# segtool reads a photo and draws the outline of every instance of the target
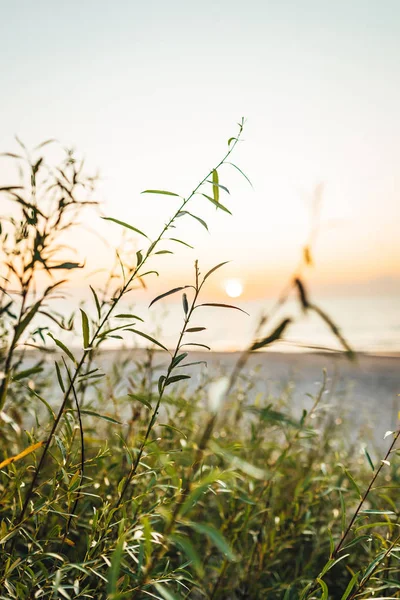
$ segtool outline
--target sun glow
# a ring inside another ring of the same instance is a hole
[[[232,298],[236,298],[242,295],[243,291],[243,285],[241,281],[237,279],[230,279],[225,282],[224,285],[225,290],[226,294]]]

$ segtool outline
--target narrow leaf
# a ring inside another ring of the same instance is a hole
[[[177,217],[181,217],[185,215],[189,215],[190,216],[194,219],[197,220],[208,232],[208,226],[206,222],[204,220],[197,216],[187,211],[182,211],[178,213]]]
[[[198,332],[206,330],[206,328],[204,327],[194,327],[186,329],[186,333]]]
[[[172,289],[167,292],[160,295],[153,299],[149,305],[149,308],[156,302],[163,298],[182,290],[193,286],[187,286],[182,286],[175,288]]]
[[[183,245],[190,248],[191,249],[193,249],[193,246],[189,244],[188,243],[176,238],[168,238],[172,241],[174,241]]]
[[[83,345],[84,349],[88,348],[89,346],[89,322],[86,312],[81,309],[80,309],[82,320],[82,325]]]
[[[140,230],[120,220],[109,217],[102,217],[102,219],[110,221],[120,225],[133,231],[149,239],[147,235]]]
[[[218,173],[216,169],[214,169],[212,173],[212,177],[213,193],[214,200],[218,205],[219,201],[219,186],[218,188],[219,180]]]
[[[125,330],[125,331],[129,331],[141,336],[145,338],[150,341],[164,350],[168,352],[168,349],[162,344],[150,336],[140,331],[133,329],[130,328]]]
[[[80,409],[81,414],[85,414],[91,416],[97,417],[117,425],[121,425],[123,424],[119,421],[107,415],[100,414],[96,412],[90,410],[84,409]]]
[[[250,316],[249,313],[238,307],[231,305],[219,303],[204,303],[196,306],[196,308],[201,307],[207,306],[212,307],[226,308],[238,310],[249,316]]]
[[[1,469],[8,465],[21,459],[34,451],[44,445],[44,441],[40,441],[30,446],[18,454],[4,460],[0,463],[0,469]]]
[[[184,343],[186,344],[182,344],[181,347],[188,346],[193,346],[207,348],[205,349],[210,350],[212,349],[208,346],[204,344],[196,343]]]
[[[253,186],[250,180],[246,174],[236,165],[235,164],[230,162],[226,162],[225,164],[228,164],[235,168],[246,180],[253,189]]]
[[[74,363],[74,364],[78,364],[73,354],[72,353],[65,344],[64,344],[59,340],[54,337],[52,333],[48,333],[47,335],[53,339],[53,340],[56,344]]]
[[[176,197],[180,197],[180,195],[175,193],[163,190],[158,190],[148,189],[150,190],[145,190],[140,193],[143,194],[158,194],[172,196]]]
[[[181,380],[189,379],[192,377],[188,375],[177,375],[171,377],[166,380],[165,386],[175,383]]]
[[[261,340],[254,342],[251,347],[251,351],[255,351],[268,345],[281,338],[287,326],[291,323],[291,319],[285,318],[281,323],[275,330],[272,334]]]
[[[188,356],[188,353],[186,352],[183,353],[175,357],[172,362],[171,367],[174,368],[183,360]]]
[[[182,298],[182,302],[185,315],[187,315],[189,310],[188,300],[187,297],[186,293],[183,293]]]
[[[27,377],[34,374],[39,373],[43,371],[43,367],[42,367],[38,365],[36,366],[19,372],[13,375],[12,379],[15,381],[18,381]]]
[[[203,523],[197,522],[191,522],[190,527],[199,533],[207,536],[211,542],[215,545],[228,560],[232,561],[236,560],[235,554],[228,543],[220,532],[212,526]]]
[[[99,300],[97,295],[93,287],[91,285],[89,286],[92,292],[94,298],[98,316],[99,320],[101,317],[101,308]]]
[[[139,402],[151,410],[152,408],[151,404],[150,403],[143,395],[135,394],[128,394],[129,397]]]
[[[219,202],[216,202],[215,199],[214,199],[207,195],[203,193],[201,194],[206,198],[213,204],[218,208],[231,215],[233,214],[223,205]],[[216,189],[218,189],[217,187]]]
[[[164,386],[164,380],[165,382],[166,378],[164,375],[161,375],[158,381],[158,391],[160,396]]]
[[[229,189],[225,186],[222,185],[218,183],[215,183],[212,181],[207,180],[207,182],[212,184],[214,186],[220,189],[222,189],[229,194],[230,194]]]
[[[207,272],[205,276],[204,277],[203,282],[214,272],[218,269],[225,265],[226,264],[227,264],[231,261],[225,261],[217,265]]]
[[[366,448],[364,448],[364,453],[367,459],[372,470],[373,472],[375,469],[375,468],[371,458]]]
[[[61,372],[60,368],[57,362],[55,362],[56,373],[59,385],[63,393],[65,393],[65,388]]]
[[[128,313],[123,313],[121,314],[115,315],[115,318],[126,319],[135,319],[140,321],[143,322],[143,319],[139,317],[136,315]]]

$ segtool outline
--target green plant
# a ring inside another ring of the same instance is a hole
[[[370,478],[371,457],[362,465],[348,451],[349,430],[344,426],[337,432],[323,398],[329,379],[325,372],[319,392],[311,397],[311,407],[297,415],[289,392],[276,397],[256,390],[260,373],[245,371],[250,355],[282,339],[294,319],[290,314],[271,327],[272,313],[261,318],[254,340],[241,355],[231,374],[211,379],[203,368],[204,361],[190,358],[190,349],[209,349],[195,340],[203,326],[191,326],[195,310],[242,310],[234,306],[200,301],[200,294],[209,277],[226,263],[221,262],[202,275],[196,260],[193,285],[181,285],[156,297],[151,304],[173,294],[182,294],[183,323],[172,352],[144,329],[143,316],[118,311],[120,300],[153,271],[146,271],[149,257],[168,252],[175,243],[189,244],[172,233],[184,217],[208,227],[202,218],[189,212],[191,198],[198,194],[227,214],[230,210],[220,202],[226,187],[220,183],[220,172],[242,136],[243,120],[236,137],[229,140],[226,154],[186,198],[165,190],[145,190],[146,194],[161,194],[181,203],[153,241],[138,227],[107,216],[107,220],[146,241],[146,248],[136,252],[134,264],[120,253],[102,289],[91,288],[93,308],[81,307],[78,320],[60,317],[46,305],[64,281],[58,280],[37,294],[37,273],[79,269],[81,263],[59,256],[59,234],[76,223],[80,212],[90,200],[80,195],[79,187],[92,190],[94,180],[83,175],[82,165],[67,151],[64,165],[48,170],[42,157],[26,159],[29,178],[19,186],[1,188],[21,214],[3,220],[1,236],[5,258],[0,303],[2,355],[0,466],[0,599],[106,598],[110,600],[137,598],[282,599],[342,598],[399,597],[398,555],[398,513],[399,466],[395,447],[400,433],[392,432],[393,444]],[[312,311],[322,318],[351,359],[355,355],[332,319],[311,300],[304,281],[305,268],[310,267],[315,224],[299,265],[277,301],[281,308],[294,290],[304,311]],[[145,350],[126,350],[104,373],[100,363],[109,363],[110,353],[102,352],[104,341],[124,336],[150,344]],[[63,341],[62,330],[75,328],[78,323],[82,349],[80,355]],[[41,346],[33,351],[33,366],[25,367],[28,348],[40,338]],[[42,318],[61,329],[61,334],[42,326]],[[192,369],[204,370],[197,385],[191,377]],[[47,362],[48,350],[55,355],[54,370]],[[42,206],[51,200],[56,208],[51,213]],[[34,420],[26,419],[28,408]]]

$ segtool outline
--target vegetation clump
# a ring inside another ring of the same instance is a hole
[[[135,225],[108,216],[107,220],[144,240],[145,249],[137,250],[133,266],[118,259],[119,277],[112,273],[102,289],[91,287],[92,305],[67,318],[51,308],[66,280],[57,273],[70,273],[85,265],[66,257],[59,237],[75,224],[90,200],[96,179],[86,176],[83,163],[67,150],[60,166],[48,167],[43,153],[47,142],[36,149],[33,157],[21,144],[21,154],[7,154],[20,165],[21,184],[1,187],[0,191],[10,202],[10,215],[1,219],[2,265],[0,287],[0,598],[24,600],[40,598],[156,599],[271,599],[294,600],[400,597],[399,558],[399,465],[396,449],[399,432],[388,432],[388,453],[375,465],[367,452],[363,465],[332,425],[335,416],[323,399],[328,386],[326,372],[308,410],[294,416],[290,394],[276,397],[256,391],[258,375],[244,369],[250,355],[281,340],[294,318],[290,315],[271,328],[271,314],[262,317],[254,338],[230,374],[211,381],[201,360],[190,358],[194,349],[210,350],[196,341],[196,334],[205,328],[192,325],[192,316],[208,310],[242,310],[236,306],[202,301],[203,286],[225,263],[217,264],[203,275],[196,260],[193,281],[157,296],[150,305],[174,293],[182,296],[182,324],[172,351],[145,330],[142,316],[119,312],[119,306],[136,282],[147,279],[149,257],[170,252],[175,243],[189,245],[174,233],[183,219],[191,219],[207,229],[207,223],[190,208],[196,194],[226,214],[230,212],[220,198],[229,191],[220,181],[221,166],[232,165],[230,158],[242,135],[243,120],[237,135],[229,140],[227,153],[187,196],[151,188],[143,193],[173,196],[179,205],[154,241]],[[276,305],[284,305],[290,292],[296,292],[303,311],[314,311],[324,321],[351,360],[355,356],[335,322],[309,298],[302,273],[310,265],[312,248],[307,244],[301,264]],[[104,372],[99,366],[103,343],[114,338],[141,341],[149,345],[145,352],[130,352]],[[65,345],[64,331],[79,331],[81,350]],[[195,383],[191,376],[194,368],[203,376]]]

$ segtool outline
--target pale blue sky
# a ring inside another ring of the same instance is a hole
[[[13,138],[15,132],[31,146],[50,136],[77,147],[104,176],[99,195],[106,200],[105,213],[155,233],[172,207],[169,201],[139,196],[141,189],[161,187],[186,194],[225,151],[227,137],[235,134],[237,120],[246,116],[245,142],[238,150],[234,160],[253,178],[254,192],[234,174],[220,175],[233,194],[225,201],[235,215],[230,218],[196,200],[195,211],[209,220],[211,237],[195,225],[184,224],[183,239],[196,241],[196,252],[180,252],[175,260],[165,257],[171,276],[179,278],[190,272],[196,256],[207,265],[232,258],[226,275],[243,278],[251,296],[270,293],[263,282],[271,282],[272,288],[291,271],[308,231],[310,197],[314,186],[322,180],[325,185],[323,220],[326,224],[317,247],[316,285],[334,285],[353,290],[354,284],[362,289],[377,277],[400,279],[399,266],[400,179],[399,172],[400,120],[400,3],[396,0],[306,1],[147,1],[2,1],[0,24],[0,151],[15,149]],[[93,267],[104,262],[111,252],[91,241],[87,243],[76,242]],[[117,243],[118,233],[113,225],[94,221],[90,224]],[[7,178],[5,165],[0,166],[1,179]]]

